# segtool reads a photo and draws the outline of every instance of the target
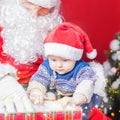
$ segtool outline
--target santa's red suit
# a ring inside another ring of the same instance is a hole
[[[0,38],[0,63],[4,64],[8,63],[16,68],[17,72],[16,73],[18,81],[22,84],[27,83],[28,83],[30,78],[36,71],[43,60],[43,46],[42,44],[45,37],[50,30],[58,24],[62,22],[61,16],[59,15],[59,11],[60,1],[58,0],[30,0],[1,0],[0,3],[0,33],[1,31]]]

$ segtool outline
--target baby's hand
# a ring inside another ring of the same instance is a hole
[[[45,98],[44,99],[48,101],[55,101],[56,99],[56,97],[54,93],[52,92],[47,92]]]
[[[73,94],[72,103],[76,105],[76,106],[81,105],[87,102],[87,99],[85,95],[81,94],[76,92],[76,93]]]
[[[70,97],[64,97],[56,101],[60,104],[61,104],[62,107],[65,108],[69,105],[71,104],[71,102],[72,98]]]
[[[38,89],[32,89],[29,96],[31,101],[32,101],[33,104],[37,104],[42,105],[43,103],[44,98],[44,94],[42,93],[43,92]]]

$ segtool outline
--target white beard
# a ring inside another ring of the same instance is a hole
[[[43,41],[48,32],[54,27],[58,24],[62,22],[61,15],[60,17],[58,8],[56,8],[53,13],[47,15],[42,17],[32,17],[30,13],[27,10],[20,6],[18,1],[14,0],[1,0],[0,3],[0,25],[4,28],[1,34],[1,37],[2,35],[4,41],[3,48],[4,53],[6,53],[15,59],[15,62],[21,63],[25,64],[29,62],[35,62],[38,58],[39,57],[44,54],[43,49]]]

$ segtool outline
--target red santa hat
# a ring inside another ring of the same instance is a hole
[[[54,28],[47,36],[45,40],[44,39],[45,56],[51,55],[58,56],[68,59],[76,60],[80,60],[82,57],[84,49],[85,50],[88,58],[90,59],[94,59],[96,57],[97,53],[96,49],[93,48],[91,43],[87,35],[81,28],[76,25],[72,23],[67,22],[63,22],[63,23]]]
[[[27,0],[30,2],[38,5],[46,8],[50,8],[56,6],[57,0]]]

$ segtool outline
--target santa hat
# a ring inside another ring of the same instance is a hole
[[[51,8],[55,6],[56,6],[57,0],[27,0],[30,2],[38,5],[46,8]]]
[[[81,28],[76,25],[72,23],[67,22],[63,22],[63,23],[54,28],[47,36],[45,40],[44,39],[45,56],[51,55],[58,56],[68,59],[76,60],[80,60],[82,57],[84,49],[85,50],[88,58],[90,59],[94,59],[96,57],[97,53],[96,49],[93,48],[91,43],[87,35]]]

